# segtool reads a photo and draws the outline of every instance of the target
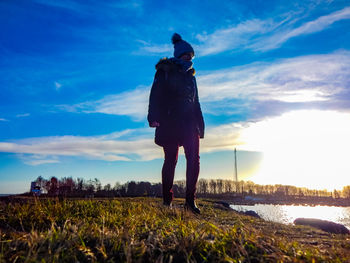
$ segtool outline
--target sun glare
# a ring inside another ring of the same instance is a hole
[[[242,140],[246,143],[245,148],[249,150],[258,150],[263,152],[264,157],[261,165],[259,169],[251,178],[254,182],[261,184],[284,184],[309,187],[315,189],[340,189],[344,186],[349,184],[350,167],[348,163],[348,152],[350,148],[350,114],[331,111],[318,111],[314,110],[306,111],[304,110],[291,112],[278,117],[265,120],[253,124],[243,131],[241,135]]]

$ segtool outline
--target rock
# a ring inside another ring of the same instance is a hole
[[[217,202],[227,208],[231,208],[229,203],[223,201],[219,201],[221,202]]]
[[[261,218],[256,212],[252,210],[244,211],[245,212],[241,211],[238,211],[231,208],[230,204],[224,201],[218,201],[220,202],[216,202],[221,205],[225,208],[229,210],[231,210],[237,212],[237,213],[246,215],[251,216],[257,218]],[[222,209],[221,207],[220,209]]]
[[[246,215],[251,216],[257,218],[262,218],[259,216],[260,215],[255,212],[256,211],[249,210],[244,212],[242,212]]]
[[[329,233],[342,234],[350,234],[350,232],[344,225],[336,223],[329,221],[319,219],[309,218],[298,218],[294,220],[294,224],[297,225],[305,225],[314,227],[320,229]]]
[[[235,211],[230,208],[228,208],[222,205],[223,204],[218,205],[220,204],[217,204],[213,206],[215,209],[219,209],[225,211]]]

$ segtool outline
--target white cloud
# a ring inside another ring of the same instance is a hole
[[[239,113],[244,109],[256,107],[258,102],[275,101],[291,103],[331,102],[336,104],[339,99],[345,99],[338,96],[348,90],[348,83],[350,83],[350,51],[340,51],[331,54],[321,55],[312,55],[280,60],[269,62],[258,62],[242,66],[214,71],[200,72],[197,77],[200,99],[203,111],[214,115]],[[133,90],[108,96],[96,101],[85,102],[74,105],[59,105],[61,109],[74,112],[95,113],[100,113],[129,116],[136,121],[144,121],[147,116],[150,87],[141,86]],[[238,104],[229,100],[241,100]],[[338,107],[349,107],[343,104]]]
[[[143,1],[139,0],[134,0],[132,1],[120,1],[113,3],[109,5],[107,5],[107,7],[114,8],[130,10],[137,10],[142,11],[143,9]]]
[[[96,102],[94,111],[96,112],[109,114],[122,115],[127,115],[132,117],[138,120],[144,119],[147,113],[148,107],[148,100],[150,89],[150,87],[140,87],[132,91],[128,91],[120,94],[107,96],[101,100]]]
[[[52,163],[60,161],[55,157],[64,156],[73,156],[96,160],[115,161],[128,161],[132,159],[126,155],[137,155],[140,160],[146,160],[153,159],[160,156],[160,153],[150,137],[150,136],[146,139],[140,134],[141,139],[129,140],[117,140],[111,138],[119,138],[131,131],[127,131],[118,134],[114,133],[106,135],[100,136],[83,137],[79,136],[61,136],[51,137],[31,138],[9,142],[0,142],[0,152],[5,152],[22,154],[22,158],[24,162],[33,165],[44,163]],[[144,131],[141,128],[141,133]]]
[[[59,163],[59,161],[57,160],[31,160],[33,161],[29,161],[25,164],[28,164],[34,166],[45,164],[55,163]]]
[[[344,184],[344,174],[349,172],[346,152],[349,146],[348,134],[350,130],[349,121],[350,113],[340,113],[333,111],[296,111],[278,117],[270,118],[265,118],[256,122],[248,121],[228,124],[207,128],[205,138],[201,143],[201,153],[233,150],[236,146],[239,150],[260,151],[264,153],[264,161],[261,168],[253,179],[260,182],[264,181],[274,183],[279,182],[291,184],[290,177],[299,170],[300,175],[298,178],[302,179],[301,174],[308,177],[308,181],[303,183],[313,183],[315,179],[322,181],[322,186],[327,184],[327,176],[336,170],[334,187]],[[163,157],[162,149],[154,144],[153,137],[154,130],[149,128],[146,137],[141,139],[136,136],[131,140],[122,139],[125,135],[132,134],[146,135],[144,130],[128,130],[100,136],[83,137],[77,136],[70,136],[31,138],[9,142],[0,142],[0,152],[17,153],[22,161],[29,165],[37,165],[61,162],[60,157],[76,157],[94,160],[103,160],[107,162],[120,161],[145,161]],[[332,157],[328,166],[326,153],[331,153]],[[285,170],[293,162],[293,169]],[[138,156],[132,159],[128,156]],[[276,160],[280,165],[276,166]],[[281,177],[281,173],[287,176]]]
[[[350,6],[343,9],[332,13],[328,15],[322,16],[312,21],[304,23],[304,24],[296,28],[289,28],[283,29],[276,33],[270,36],[264,36],[258,39],[247,47],[257,51],[264,51],[274,49],[279,47],[285,42],[292,38],[303,35],[311,34],[314,33],[319,32],[327,28],[334,23],[341,20],[350,19]]]
[[[225,28],[219,29],[210,34],[205,33],[195,35],[198,43],[192,43],[197,55],[203,56],[216,54],[227,51],[242,50],[249,49],[255,51],[266,51],[278,48],[289,39],[304,35],[315,33],[326,29],[336,22],[343,20],[350,19],[350,7],[346,7],[330,14],[319,17],[311,21],[305,22],[299,26],[295,26],[303,17],[296,13],[292,12],[282,15],[275,19],[268,19],[264,20],[258,19],[247,20],[235,25],[230,26]],[[156,54],[168,54],[172,52],[172,48],[170,44],[153,44],[142,41],[137,41],[143,44],[139,51],[140,53],[153,55]]]
[[[31,155],[18,154],[19,158],[26,164],[28,165],[35,166],[45,164],[59,163],[60,162],[57,156],[50,156],[38,154],[29,154]]]
[[[217,30],[210,34],[205,33],[196,35],[196,39],[198,40],[198,44],[191,43],[196,53],[203,56],[220,53],[228,50],[232,50],[243,47],[251,44],[251,39],[264,34],[265,33],[270,32],[277,27],[278,23],[274,23],[271,19],[265,21],[257,19],[252,19],[227,28]],[[142,47],[135,54],[152,55],[170,55],[173,51],[173,47],[171,43],[165,44],[155,44],[139,40],[137,42],[141,43]]]
[[[59,1],[53,1],[33,0],[36,2],[40,4],[56,8],[60,8],[67,9],[67,10],[80,12],[85,9],[83,8],[84,6],[76,2],[72,1],[65,1],[67,0]]]
[[[8,121],[8,120],[4,118],[0,118],[0,121],[5,121],[3,122],[7,121]]]
[[[270,20],[263,21],[258,19],[249,20],[235,26],[230,27],[225,29],[218,30],[211,34],[197,35],[197,39],[202,43],[198,45],[194,45],[195,50],[199,55],[203,56],[208,55],[215,54],[229,50],[234,50],[238,48],[241,48],[251,43],[251,38],[255,37],[258,35],[262,35],[273,30],[277,26]]]
[[[17,114],[16,116],[17,118],[26,117],[30,116],[30,113],[24,113],[22,114]]]
[[[214,127],[207,127],[206,132],[205,139],[201,143],[201,153],[220,151],[227,150],[232,150],[235,146],[242,145],[243,141],[240,140],[239,135],[244,128],[247,124],[242,122],[240,123],[236,123],[226,124]]]
[[[241,151],[261,151],[264,157],[262,162],[251,179],[256,182],[264,184],[272,184],[279,183],[321,188],[340,188],[347,183],[346,176],[349,172],[347,153],[350,143],[348,136],[350,129],[350,114],[331,111],[295,111],[275,118],[265,118],[256,122],[249,121],[237,123],[233,123],[207,128],[205,139],[201,141],[201,154],[211,152],[232,150],[236,147]],[[103,160],[108,162],[117,161],[129,161],[128,155],[137,155],[139,160],[150,160],[163,157],[161,148],[155,145],[150,134],[147,139],[121,140],[124,135],[141,131],[135,130],[128,130],[121,132],[91,137],[68,136],[35,138],[0,143],[0,152],[6,152],[17,153],[24,163],[31,165],[58,163],[62,156],[87,158],[93,160]],[[329,175],[333,175],[330,183]]]
[[[55,87],[56,91],[59,91],[62,86],[62,84],[57,82],[54,82]]]
[[[135,52],[136,56],[137,54],[148,55],[153,55],[157,54],[158,55],[160,54],[164,55],[169,54],[173,51],[173,47],[170,43],[168,44],[163,44],[155,45],[150,43],[143,40],[137,40],[142,46],[139,50]]]
[[[238,67],[210,72],[205,73],[198,77],[198,81],[199,91],[202,102],[224,101],[231,99],[241,99],[249,101],[267,101],[274,100],[284,102],[310,102],[334,100],[334,96],[338,95],[347,90],[350,77],[348,73],[350,70],[350,52],[344,51],[326,55],[312,55],[280,60],[270,63],[255,63]]]
[[[129,10],[142,10],[143,6],[143,2],[138,0],[130,1],[119,1],[115,3],[114,2],[108,3],[110,2],[102,2],[97,5],[90,3],[86,3],[84,2],[80,3],[76,1],[64,0],[59,1],[47,0],[33,0],[36,2],[43,5],[49,6],[53,8],[60,8],[75,12],[77,13],[90,15],[99,12],[104,12],[111,16],[116,9]]]
[[[101,113],[117,115],[124,115],[129,116],[138,121],[144,120],[148,110],[148,102],[150,87],[140,86],[134,90],[125,92],[118,94],[110,95],[106,96],[100,100],[94,101],[85,102],[73,105],[59,105],[58,107],[64,110],[73,112],[96,113]]]
[[[25,164],[32,165],[36,165],[54,163],[60,162],[59,157],[80,157],[93,160],[116,161],[129,161],[134,160],[145,161],[163,157],[162,148],[154,144],[154,129],[148,128],[147,130],[143,129],[130,130],[98,136],[83,137],[81,136],[62,136],[50,137],[30,138],[8,142],[0,142],[0,152],[16,153]],[[235,144],[241,144],[237,140],[239,133],[243,126],[240,124],[231,124],[215,127],[208,127],[206,134],[206,139],[202,141],[201,152],[210,152],[230,149]],[[135,135],[127,139],[122,136],[128,137],[131,133]],[[138,156],[132,158],[129,156]]]
[[[150,46],[146,46],[141,49],[149,53],[158,54],[156,53],[162,54],[167,53],[171,53],[173,49],[172,49],[171,45],[163,44],[165,45]]]

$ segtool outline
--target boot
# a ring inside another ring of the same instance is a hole
[[[196,214],[200,214],[200,210],[197,206],[194,200],[186,200],[185,204],[185,208],[186,210],[190,210],[194,213]]]
[[[163,206],[167,207],[172,208],[172,202],[164,201],[163,202]]]

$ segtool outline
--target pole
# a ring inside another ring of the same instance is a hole
[[[235,181],[238,182],[238,178],[237,165],[237,151],[235,147],[234,151],[235,159]]]

